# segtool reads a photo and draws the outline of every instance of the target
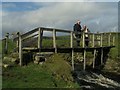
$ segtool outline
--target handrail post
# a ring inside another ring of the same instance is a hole
[[[56,42],[56,31],[57,30],[53,29],[53,46],[55,49],[55,53],[57,53],[57,49]]]
[[[115,36],[113,36],[113,47],[115,44]]]
[[[84,32],[82,33],[83,37],[83,49],[85,46],[85,33]]]
[[[18,51],[19,53],[19,38],[20,32],[18,32],[16,33],[18,38],[16,42],[17,53]]]
[[[71,30],[71,36],[70,40],[71,38],[70,47],[73,48],[73,32]]]
[[[95,40],[94,42],[95,38],[95,35],[93,33],[92,42],[93,42],[92,47],[96,46],[95,45]]]
[[[42,45],[42,35],[43,33],[40,27],[38,30],[38,48],[41,49]]]
[[[101,44],[101,48],[103,45],[103,35],[101,33],[101,39],[100,37]]]
[[[108,45],[109,47],[111,43],[110,42],[111,37],[111,33],[109,33],[108,38]]]

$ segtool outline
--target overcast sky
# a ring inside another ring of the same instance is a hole
[[[22,32],[26,32],[31,30],[37,27],[52,27],[56,28],[67,29],[72,30],[74,22],[75,24],[76,22],[76,20],[81,20],[81,25],[87,25],[91,32],[101,32],[114,31],[118,31],[118,3],[116,2],[8,2],[2,2],[2,14],[0,13],[1,18],[2,16],[2,32],[3,36],[6,32],[15,32],[19,31]],[[85,0],[87,1],[89,0]]]

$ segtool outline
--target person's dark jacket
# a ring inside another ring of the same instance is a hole
[[[80,32],[81,32],[82,27],[81,29],[81,27],[82,26],[76,23],[73,28],[75,32],[75,33]]]

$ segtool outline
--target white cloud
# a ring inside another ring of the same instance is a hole
[[[119,0],[108,0],[110,1],[106,0],[5,0],[1,2],[119,2]]]
[[[85,24],[87,24],[92,32],[95,31],[105,31],[104,29],[106,28],[106,32],[107,31],[109,31],[107,27],[113,28],[113,25],[117,25],[118,14],[117,13],[117,8],[114,4],[104,3],[72,3],[68,2],[70,3],[36,3],[36,4],[41,6],[42,4],[42,7],[33,11],[15,12],[4,12],[3,10],[3,31],[4,33],[9,31],[10,33],[10,29],[12,31],[23,31],[25,32],[34,28],[42,26],[47,27],[51,27],[67,29],[72,29],[73,24],[75,23],[77,19],[81,19],[82,23],[82,25]]]

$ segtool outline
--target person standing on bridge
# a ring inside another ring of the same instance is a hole
[[[86,25],[83,26],[83,31],[85,34],[85,44],[87,48],[89,44],[89,37],[88,33],[90,32]]]
[[[73,29],[75,33],[75,36],[77,40],[76,39],[77,45],[78,46],[80,46],[80,42],[81,34],[81,30],[82,28],[80,24],[81,22],[79,19],[75,25],[74,23]]]

